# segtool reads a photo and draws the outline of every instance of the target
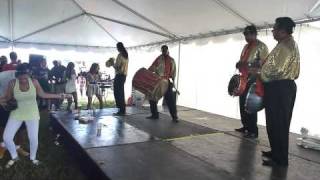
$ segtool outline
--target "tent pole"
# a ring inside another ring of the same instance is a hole
[[[87,13],[88,15],[102,19],[116,23],[120,24],[134,28],[142,30],[148,32],[159,35],[165,37],[169,38],[170,39],[175,39],[175,38],[167,34],[153,30],[143,27],[133,24],[117,20],[113,19],[98,15],[90,13]]]
[[[181,41],[189,41],[193,40],[198,39],[213,37],[224,35],[239,33],[243,31],[241,28],[237,28],[233,29],[220,31],[210,32],[197,35],[193,35],[189,36],[181,37],[177,39],[168,40],[155,42],[145,44],[129,47],[127,48],[138,48],[145,47],[162,44],[169,43],[171,43]],[[320,16],[318,17],[311,17],[307,19],[295,20],[296,25],[313,22],[318,21],[320,21]],[[274,25],[272,24],[268,24],[266,23],[262,25],[257,25],[257,29],[260,30],[269,29]]]
[[[0,38],[6,41],[6,42],[10,42],[10,39],[9,39],[5,37],[0,35]]]
[[[106,33],[111,37],[114,41],[119,42],[112,34],[108,31],[96,20],[91,16],[89,15],[87,16],[94,22]]]
[[[72,0],[73,3],[84,13],[95,23],[106,33],[111,37],[114,41],[119,42],[112,34],[108,31],[99,23],[91,16],[87,13],[87,12],[76,0]]]
[[[10,44],[12,52],[13,50],[13,0],[9,0],[9,12],[8,10],[9,14],[9,19],[10,27],[9,25],[10,29]]]
[[[312,12],[314,11],[320,7],[320,0],[318,0],[314,5],[309,11],[309,15],[310,13],[314,13]]]
[[[23,44],[32,45],[53,46],[58,46],[69,47],[73,47],[78,48],[76,47],[85,48],[96,48],[111,49],[115,49],[115,47],[105,46],[95,46],[81,45],[71,44],[67,44],[51,43],[47,43],[31,42],[26,42],[20,41],[18,42],[14,42],[14,44]]]
[[[181,54],[181,41],[179,41],[178,48],[178,66],[177,77],[176,86],[179,91],[179,84],[180,72],[180,68]],[[178,99],[178,96],[177,97]]]
[[[166,29],[153,21],[140,13],[135,10],[134,10],[126,5],[127,4],[122,3],[118,0],[111,0],[120,6],[126,9],[134,14],[139,17],[146,21],[154,26],[155,26],[160,29],[167,33],[171,36],[177,38],[177,36],[169,31],[169,30]]]
[[[253,23],[249,21],[249,20],[233,9],[228,6],[224,3],[223,4],[222,0],[213,0],[214,2],[227,11],[228,11],[235,16],[240,18],[242,20],[249,24],[253,24]]]
[[[41,32],[47,30],[51,28],[67,22],[82,16],[86,14],[83,12],[81,13],[68,18],[52,24],[47,26],[35,31],[28,34],[22,36],[12,41],[15,42],[25,38]]]

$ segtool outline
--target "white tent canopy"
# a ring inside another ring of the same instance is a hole
[[[21,60],[27,61],[29,54],[44,54],[49,60],[58,59],[72,61],[84,61],[89,65],[93,62],[100,63],[102,68],[106,59],[117,55],[116,49],[113,48],[118,41],[122,41],[127,47],[137,47],[129,49],[129,69],[125,87],[126,99],[131,95],[131,81],[134,74],[140,67],[148,67],[159,54],[160,44],[168,43],[171,55],[176,61],[178,69],[176,85],[181,92],[177,104],[233,118],[239,119],[238,98],[231,98],[227,93],[227,85],[234,72],[235,66],[245,42],[240,32],[246,25],[253,24],[264,30],[259,32],[258,36],[271,50],[277,43],[273,38],[270,29],[276,17],[289,16],[301,25],[297,26],[293,35],[299,46],[301,58],[301,73],[299,78],[296,82],[298,86],[297,98],[290,131],[299,132],[300,127],[306,127],[319,134],[319,124],[317,120],[319,116],[318,103],[320,99],[314,92],[320,92],[320,86],[317,77],[320,65],[320,61],[317,60],[320,55],[319,40],[320,27],[319,22],[312,22],[320,20],[320,0],[185,0],[0,0],[0,55],[7,54],[14,48]],[[259,124],[265,124],[264,113],[259,112]]]
[[[241,31],[242,28],[249,24],[254,24],[260,27],[270,27],[276,17],[283,16],[287,16],[291,17],[296,21],[312,21],[317,20],[320,12],[319,4],[319,0],[244,0],[242,1],[230,0],[139,0],[32,0],[0,0],[0,40],[2,44],[18,46],[27,44],[38,45],[60,45],[94,47],[114,47],[117,41],[122,41],[128,47],[143,45],[159,42],[177,40],[193,37],[213,36],[223,34],[227,34]]]

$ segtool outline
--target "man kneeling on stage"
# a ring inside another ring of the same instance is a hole
[[[175,95],[172,89],[174,85],[174,80],[176,73],[176,66],[175,62],[173,58],[169,56],[168,46],[164,45],[161,48],[162,54],[156,58],[156,59],[149,68],[149,70],[155,73],[163,78],[167,79],[169,82],[168,90],[166,92],[164,96],[164,100],[165,100],[170,112],[172,119],[173,122],[178,122],[177,110],[176,105]],[[159,113],[157,108],[157,104],[158,102],[153,100],[149,100],[150,106],[150,108],[152,115],[146,118],[150,119],[159,119]]]

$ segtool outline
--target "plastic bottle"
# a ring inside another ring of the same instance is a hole
[[[96,110],[94,106],[92,109],[92,116],[95,117],[96,117]]]
[[[101,136],[102,124],[103,123],[97,123],[97,136]]]

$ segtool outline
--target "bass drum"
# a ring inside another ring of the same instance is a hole
[[[259,96],[256,92],[256,83],[252,83],[248,91],[245,102],[245,111],[249,113],[255,113],[263,109],[264,108],[263,101],[263,96]]]
[[[231,78],[228,85],[228,94],[231,96],[239,96],[243,94],[246,88],[247,80],[247,78],[243,76],[242,76],[239,74],[234,74]]]
[[[144,68],[140,68],[135,74],[133,78],[132,83],[133,88],[139,91],[145,95],[147,99],[151,100],[156,101],[163,97],[168,88],[169,84],[168,80],[162,78],[156,74]]]

